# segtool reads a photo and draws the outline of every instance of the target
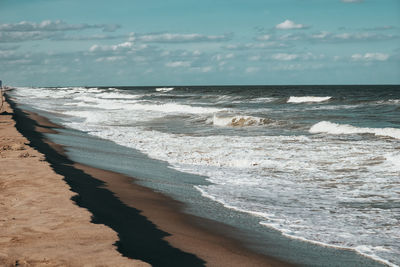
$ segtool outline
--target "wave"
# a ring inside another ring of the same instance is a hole
[[[250,116],[240,116],[222,117],[218,117],[214,115],[212,120],[212,124],[218,126],[227,126],[236,127],[253,126],[257,126],[264,125],[268,124],[272,122],[272,120],[267,118],[254,117]]]
[[[394,154],[386,155],[385,157],[388,163],[390,163],[395,169],[400,170],[400,153],[396,154]]]
[[[287,101],[287,103],[299,103],[316,102],[322,102],[330,100],[332,97],[329,96],[325,97],[321,97],[309,96],[299,97],[291,96]]]
[[[385,100],[377,101],[376,104],[383,105],[396,105],[400,104],[400,99],[387,99],[389,100]]]
[[[96,97],[99,97],[105,99],[136,99],[141,97],[140,95],[124,94],[113,92],[103,92],[105,93],[96,94]]]
[[[391,137],[396,139],[400,139],[400,129],[394,128],[377,128],[357,127],[347,124],[340,124],[334,123],[327,121],[322,121],[315,124],[310,128],[309,133],[325,133],[338,135],[343,134],[373,134],[377,136],[384,136]]]
[[[208,107],[204,107],[185,105],[173,103],[167,103],[165,104],[140,104],[126,105],[124,109],[133,110],[156,111],[166,113],[180,113],[201,114],[205,114],[218,112],[223,110],[221,109]]]
[[[277,98],[271,97],[260,97],[258,98],[257,98],[249,100],[250,103],[267,103],[272,102],[277,100]]]
[[[275,222],[260,221],[259,224],[279,232],[284,236],[288,238],[298,240],[309,243],[315,244],[319,246],[324,247],[333,248],[341,250],[352,250],[363,256],[384,264],[391,267],[399,267],[399,266],[387,260],[380,257],[374,253],[377,250],[382,249],[382,247],[360,246],[351,247],[344,245],[339,245],[331,244],[327,242],[323,242],[303,237],[300,235],[291,234],[291,231],[283,228],[280,222],[283,219],[272,219],[276,216],[271,213],[253,211],[248,209],[242,208],[229,204],[222,200],[208,193],[200,186],[193,186],[198,190],[202,196],[210,199],[221,204],[226,208],[234,210],[252,215],[256,217],[267,219]]]
[[[309,239],[301,236],[287,233],[281,229],[272,224],[265,222],[260,222],[260,224],[273,229],[281,232],[283,236],[285,236],[291,239],[299,240],[305,242],[315,244],[324,247],[332,248],[342,250],[352,250],[363,256],[384,264],[391,267],[397,267],[399,266],[387,260],[380,257],[373,252],[376,250],[383,249],[381,248],[376,248],[369,246],[358,246],[354,247],[335,245],[327,243]]]
[[[174,87],[162,87],[154,89],[158,92],[168,92],[174,90]]]

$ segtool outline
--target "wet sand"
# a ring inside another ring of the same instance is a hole
[[[61,176],[54,172],[49,163],[45,161],[45,156],[30,146],[30,142],[15,129],[15,122],[12,118],[14,114],[12,109],[6,104],[0,114],[0,254],[0,266],[97,266],[101,265],[112,266],[149,266],[148,264],[122,256],[116,249],[115,244],[118,240],[117,233],[105,225],[90,223],[92,214],[88,210],[76,206],[71,199],[76,196],[70,189]]]
[[[14,110],[7,115],[0,115],[2,121],[4,117],[12,117],[16,122],[16,127],[30,142],[31,147],[25,146],[36,153],[36,164],[44,164],[51,167],[52,177],[64,186],[63,193],[56,193],[64,196],[75,209],[81,210],[92,217],[92,223],[88,223],[88,228],[100,227],[105,229],[101,237],[106,237],[108,232],[112,233],[117,247],[111,246],[107,253],[115,253],[118,257],[118,251],[127,258],[119,257],[124,260],[128,258],[141,260],[155,266],[283,266],[287,264],[252,251],[243,246],[240,242],[220,233],[234,233],[235,230],[223,224],[182,213],[183,204],[164,195],[133,183],[134,179],[120,174],[87,166],[70,161],[63,152],[64,148],[45,139],[42,133],[48,132],[55,133],[58,126],[51,123],[45,118],[32,113],[25,112],[17,108],[13,102],[9,100]],[[52,201],[45,201],[49,204],[54,204],[52,208],[63,213],[64,207]],[[12,244],[8,241],[0,243],[0,253],[3,253],[3,243],[6,249]],[[6,157],[9,162],[19,162],[17,158]],[[15,186],[14,194],[26,189]],[[0,209],[6,208],[11,210],[11,204],[5,203]],[[21,181],[22,186],[32,179],[25,176],[25,181]],[[12,254],[4,253],[4,259],[11,258]],[[96,259],[107,257],[105,252],[102,256],[92,257]],[[141,264],[136,261],[130,260],[129,264]],[[57,260],[60,253],[55,253],[53,258]],[[107,265],[116,265],[105,261],[100,261]],[[31,221],[36,221],[38,216],[32,216]],[[59,251],[65,251],[64,247],[58,246]],[[74,203],[88,210],[79,209]],[[69,235],[70,231],[65,229],[64,234]],[[24,232],[22,224],[19,231]],[[92,245],[86,244],[89,248],[93,249]],[[43,226],[45,230],[52,227]],[[63,231],[61,223],[59,231]],[[39,213],[43,210],[37,207]],[[38,250],[38,255],[44,250]],[[93,256],[88,251],[86,255]],[[45,193],[42,199],[47,198]],[[72,217],[66,215],[67,219]]]

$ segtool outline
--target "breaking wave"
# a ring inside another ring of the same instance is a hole
[[[174,90],[174,87],[162,87],[160,88],[159,88],[154,89],[158,92],[168,92]]]
[[[105,92],[103,93],[97,94],[96,97],[99,97],[103,99],[136,99],[142,97],[139,95],[127,94],[123,94],[115,92]]]
[[[332,97],[329,96],[325,97],[320,97],[310,96],[298,97],[292,96],[288,99],[287,103],[299,103],[316,102],[322,102],[330,100]]]
[[[310,128],[309,133],[325,133],[338,135],[343,134],[373,134],[377,136],[384,136],[391,137],[396,139],[400,139],[400,129],[392,128],[377,128],[357,127],[347,124],[340,124],[334,123],[327,121],[322,121],[317,123]]]
[[[137,110],[152,111],[156,111],[166,113],[181,113],[202,114],[213,113],[217,112],[222,111],[222,109],[207,107],[203,107],[186,105],[173,103],[166,103],[164,104],[137,104],[129,105],[125,107],[128,110]]]
[[[212,124],[218,126],[242,127],[247,126],[258,126],[268,124],[272,122],[272,120],[267,118],[254,117],[250,116],[239,116],[223,117],[219,117],[215,115],[214,115],[212,120]]]

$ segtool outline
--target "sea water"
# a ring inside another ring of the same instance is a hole
[[[205,177],[208,182],[191,185],[205,198],[222,205],[226,208],[248,214],[256,220],[259,226],[277,230],[286,237],[325,246],[350,249],[388,265],[400,266],[400,86],[377,86],[247,86],[193,87],[100,87],[18,88],[12,94],[18,102],[52,114],[58,118],[63,125],[141,152],[151,158],[167,164],[168,168]]]

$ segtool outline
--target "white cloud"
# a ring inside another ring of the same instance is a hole
[[[285,21],[281,23],[276,25],[276,28],[279,29],[283,30],[296,29],[302,29],[306,28],[306,26],[302,24],[297,24],[294,22],[290,20],[285,20]]]
[[[122,60],[126,57],[118,56],[111,56],[109,57],[101,57],[97,59],[96,58],[96,62],[112,62]]]
[[[60,32],[45,32],[47,31],[42,32],[38,31],[24,32],[18,32],[20,31],[15,32],[7,31],[3,31],[3,33],[0,29],[0,43],[13,42],[20,42],[36,40],[52,39],[60,36]]]
[[[153,43],[178,43],[201,42],[216,42],[227,41],[232,38],[232,34],[216,35],[206,35],[194,33],[189,34],[169,33],[144,34],[143,35],[132,33],[130,35],[129,41],[133,41]]]
[[[388,54],[380,53],[365,53],[364,55],[360,54],[353,54],[350,58],[354,61],[386,61],[389,57],[389,55]]]
[[[289,61],[294,60],[299,58],[299,55],[293,54],[280,53],[272,55],[272,58],[276,60],[287,61]]]
[[[330,33],[326,31],[321,31],[321,32],[311,35],[312,38],[319,39],[324,39],[328,37],[329,35],[330,37]]]
[[[267,34],[265,35],[259,36],[255,39],[261,41],[266,41],[270,39],[271,37],[272,36]]]
[[[89,49],[90,52],[103,51],[122,51],[131,50],[133,47],[133,43],[131,42],[126,42],[118,44],[108,46],[106,45],[102,46],[96,44],[91,46]],[[136,47],[136,49],[140,49],[140,47]]]
[[[0,24],[0,42],[21,42],[37,40],[63,40],[86,39],[84,40],[93,39],[110,39],[119,38],[122,36],[114,36],[100,35],[89,37],[83,37],[65,36],[65,32],[75,32],[90,29],[102,29],[103,32],[113,32],[121,26],[110,24],[111,25],[103,24],[69,24],[59,20],[53,21],[47,20],[39,23],[23,21],[18,23],[4,24]]]
[[[93,52],[100,49],[100,46],[96,44],[94,45],[92,45],[89,49],[90,52]]]
[[[254,43],[240,44],[236,45],[232,44],[224,46],[223,48],[230,50],[243,50],[262,49],[270,49],[285,48],[288,46],[287,45],[282,43],[276,42],[267,42],[263,43]]]
[[[312,53],[308,52],[309,53],[296,54],[282,53],[278,53],[271,56],[273,60],[274,59],[280,61],[291,61],[299,59],[304,60],[317,60],[324,59],[326,55],[322,54],[316,55]]]
[[[69,24],[60,20],[53,21],[49,20],[46,20],[39,23],[32,22],[22,21],[18,23],[4,24],[0,24],[0,31],[7,32],[21,32],[44,31],[72,31],[97,28],[97,29],[101,29],[109,32],[114,31],[120,27],[119,25],[109,24],[111,25],[103,24]]]
[[[325,31],[320,31],[322,32],[312,34],[311,36],[300,36],[298,35],[299,38],[302,38],[319,41],[341,42],[356,41],[362,41],[367,40],[374,41],[385,40],[398,39],[400,36],[398,35],[390,34],[370,33],[366,32],[346,33],[341,33],[335,34]]]
[[[59,41],[79,41],[98,40],[106,40],[119,39],[126,38],[126,35],[118,35],[94,34],[92,35],[82,35],[78,36],[72,35],[68,35],[58,36],[54,38],[52,38],[52,40]]]
[[[276,60],[285,61],[289,61],[297,59],[300,56],[296,54],[279,53],[277,54],[272,55],[272,58]]]
[[[280,41],[294,41],[298,40],[305,39],[307,38],[305,34],[303,33],[286,33],[288,34],[283,34],[278,37]]]
[[[132,43],[130,42],[125,42],[123,43],[111,46],[114,51],[119,49],[120,48],[130,48],[132,47]]]
[[[190,67],[191,63],[187,61],[175,61],[173,62],[167,62],[165,65],[165,66],[173,68],[182,67]]]
[[[196,50],[191,53],[195,56],[199,56],[203,53],[201,51],[197,50]]]
[[[225,60],[227,59],[231,59],[235,57],[236,56],[232,53],[227,53],[229,54],[218,54],[214,56],[213,55],[213,60],[218,61],[220,62]]]
[[[381,31],[392,30],[397,28],[396,26],[388,25],[385,25],[381,26],[369,27],[361,28],[361,30],[368,31]]]
[[[281,64],[277,64],[273,65],[270,69],[272,70],[279,71],[299,71],[311,69],[320,69],[324,67],[324,65],[320,63],[312,64],[295,63],[297,64],[290,63],[292,64],[284,63],[279,63]]]

